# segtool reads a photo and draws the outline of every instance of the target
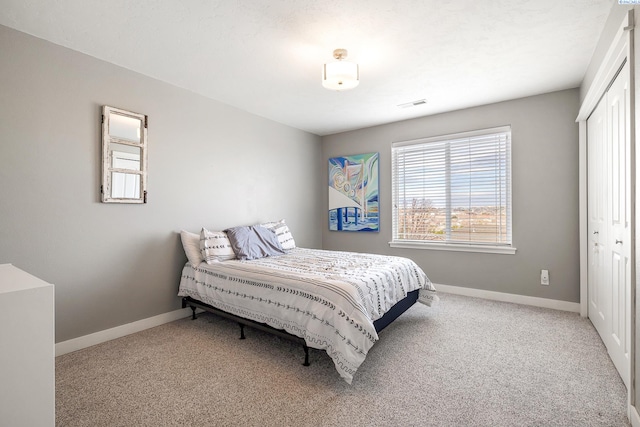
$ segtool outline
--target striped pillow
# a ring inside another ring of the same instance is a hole
[[[230,242],[225,232],[221,231],[210,231],[203,227],[200,234],[200,248],[202,256],[207,263],[210,264],[221,261],[224,261],[236,258],[236,257]]]
[[[271,230],[275,233],[282,248],[286,251],[296,248],[295,241],[284,219],[276,222],[270,222],[259,224],[263,227],[267,228]]]

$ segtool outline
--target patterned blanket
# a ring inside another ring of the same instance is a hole
[[[369,254],[297,248],[284,255],[248,261],[229,260],[211,265],[202,263],[195,269],[188,262],[183,269],[178,296],[190,297],[227,312],[281,329],[304,339],[309,347],[325,350],[333,360],[340,375],[349,383],[378,337],[373,322],[381,317],[396,303],[413,290],[420,289],[419,301],[428,305],[437,300],[435,289],[423,271],[412,261],[406,258]]]

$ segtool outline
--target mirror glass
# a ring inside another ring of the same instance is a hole
[[[109,113],[109,136],[116,138],[134,142],[140,142],[141,134],[142,120],[132,117],[125,116],[111,112]]]
[[[117,172],[112,172],[111,179],[111,197],[119,199],[136,199],[140,198],[140,175],[136,174]]]
[[[141,148],[139,147],[116,143],[110,143],[109,149],[111,161],[111,167],[115,169],[125,169],[137,171],[141,171]]]

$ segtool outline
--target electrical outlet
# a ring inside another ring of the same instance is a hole
[[[541,285],[547,285],[547,287],[550,283],[549,278],[549,274],[548,270],[541,270],[541,277],[540,275],[541,281]]]

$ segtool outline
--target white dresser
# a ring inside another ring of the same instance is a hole
[[[54,325],[54,285],[45,282],[9,264],[0,264],[0,425],[16,427],[55,426],[55,358]]]

